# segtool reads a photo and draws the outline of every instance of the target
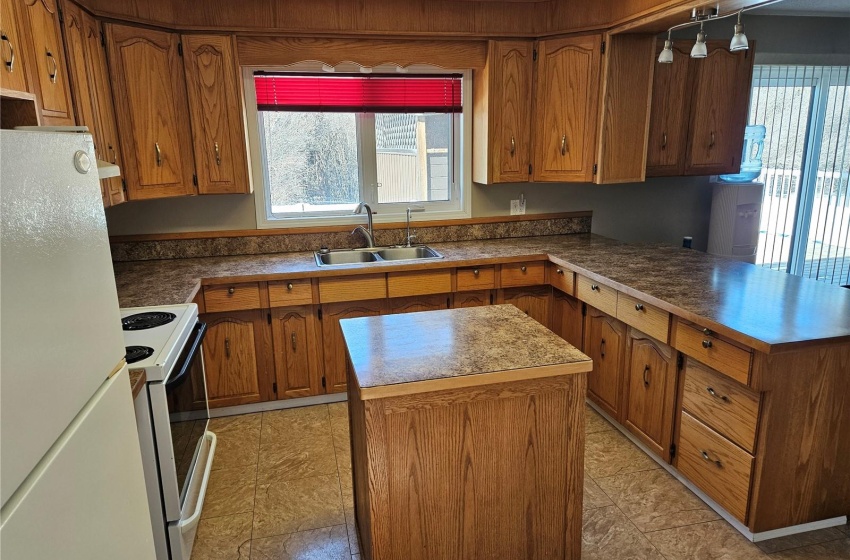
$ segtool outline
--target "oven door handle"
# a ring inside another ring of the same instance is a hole
[[[195,338],[188,354],[180,369],[179,373],[173,378],[168,380],[165,385],[170,386],[180,382],[187,374],[201,346],[207,330],[207,326],[205,323],[198,321],[195,328],[196,332]]]

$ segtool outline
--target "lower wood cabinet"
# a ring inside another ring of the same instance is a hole
[[[583,352],[593,360],[593,370],[588,376],[588,396],[610,416],[622,423],[623,368],[627,341],[627,328],[625,324],[610,316],[588,305],[585,319]]]
[[[382,315],[387,309],[386,300],[373,300],[369,301],[340,302],[321,305],[322,315],[321,327],[322,336],[325,391],[329,393],[344,392],[347,387],[347,359],[346,350],[339,323],[341,319]]]
[[[475,307],[489,305],[493,302],[493,298],[492,291],[488,290],[483,291],[459,292],[454,294],[452,304],[452,308],[458,308]]]
[[[448,309],[451,301],[451,294],[437,294],[439,295],[419,296],[392,298],[388,299],[388,314],[394,314]]]
[[[512,288],[501,290],[498,300],[499,304],[512,304],[531,317],[548,328],[550,323],[551,288],[548,286],[534,286],[532,287]]]
[[[321,335],[315,310],[312,306],[285,307],[271,309],[271,322],[276,390],[275,395],[278,399],[310,396],[321,394],[321,359],[319,345]]]
[[[583,346],[583,327],[582,304],[578,299],[559,290],[554,289],[552,298],[551,329],[562,338],[580,350]]]
[[[272,383],[271,342],[271,333],[265,312],[257,310],[207,314],[202,317],[209,327],[203,346],[203,352],[209,404],[211,408],[255,403],[273,398]]]
[[[652,338],[633,328],[629,328],[625,364],[624,425],[651,450],[665,460],[669,461],[675,405],[677,372],[675,352],[671,347]]]

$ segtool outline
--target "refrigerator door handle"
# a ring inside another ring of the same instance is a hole
[[[213,432],[207,431],[205,436],[209,441],[209,448],[203,478],[201,482],[199,494],[193,512],[189,516],[181,519],[177,526],[182,535],[194,529],[197,525],[200,519],[209,480],[215,452],[217,440],[216,436]]]

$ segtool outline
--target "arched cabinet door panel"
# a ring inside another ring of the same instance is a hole
[[[344,392],[347,388],[347,373],[348,367],[346,349],[339,322],[342,319],[358,317],[377,316],[386,312],[387,307],[386,300],[381,300],[331,303],[322,305],[322,334],[324,377],[324,388],[326,393]]]
[[[588,376],[588,396],[608,414],[621,423],[623,412],[622,402],[623,370],[626,345],[626,325],[610,316],[588,305],[585,321],[584,344],[584,351],[593,361],[593,370]]]
[[[273,342],[277,398],[290,398],[311,396],[321,393],[320,353],[318,341],[320,334],[315,312],[313,306],[300,306],[296,307],[278,308],[271,309],[272,338]]]

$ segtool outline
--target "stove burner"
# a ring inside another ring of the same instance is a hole
[[[143,330],[153,328],[170,323],[176,318],[175,314],[167,312],[143,312],[122,318],[122,329],[125,331]]]
[[[131,364],[143,360],[152,355],[154,351],[153,348],[142,346],[129,346],[125,348],[126,353],[125,358],[128,364]]]

